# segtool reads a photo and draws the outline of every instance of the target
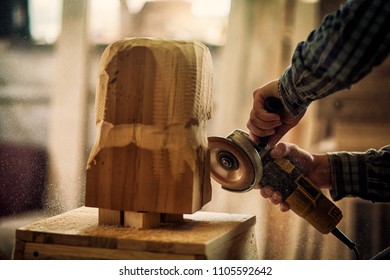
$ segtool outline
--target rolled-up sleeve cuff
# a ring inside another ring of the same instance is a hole
[[[297,92],[297,90],[294,85],[293,76],[293,71],[290,65],[284,72],[279,79],[279,93],[286,108],[295,116],[307,109],[311,102],[308,102],[302,99]]]
[[[367,188],[365,182],[367,181],[364,177],[364,155],[358,153],[339,152],[335,153],[328,153],[331,171],[332,181],[332,187],[330,191],[331,198],[336,201],[348,196],[358,196]]]

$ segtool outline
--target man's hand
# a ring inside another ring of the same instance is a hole
[[[252,141],[259,143],[258,138],[269,136],[268,145],[272,147],[292,128],[297,125],[301,118],[305,115],[305,111],[296,116],[292,115],[288,110],[284,109],[280,116],[276,114],[267,112],[264,107],[265,100],[269,97],[273,97],[280,98],[277,79],[254,91],[253,96],[253,106],[251,110],[249,119],[247,123],[247,126],[250,131],[249,135]]]
[[[270,153],[271,157],[275,159],[284,157],[290,160],[308,179],[312,181],[315,186],[319,188],[331,188],[331,182],[330,167],[328,157],[326,154],[312,154],[300,148],[296,145],[289,143],[278,143]],[[281,193],[273,191],[272,186],[261,186],[260,194],[265,198],[270,198],[271,202],[275,204],[280,204],[281,211],[288,211],[290,208],[287,203],[282,202]]]

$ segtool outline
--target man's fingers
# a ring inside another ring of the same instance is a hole
[[[290,210],[290,206],[286,203],[281,203],[280,205],[280,209],[282,212],[286,212]]]
[[[286,144],[284,143],[278,143],[271,151],[270,153],[271,157],[276,158],[274,159],[281,158],[287,155],[288,151],[288,148]]]
[[[270,187],[264,187],[260,189],[260,194],[265,198],[270,198],[274,192]]]
[[[265,198],[269,198],[272,203],[274,204],[278,204],[282,203],[282,197],[280,193],[278,192],[273,191],[272,188],[268,187],[264,187],[260,189],[260,194]]]
[[[278,192],[274,192],[270,198],[271,202],[276,205],[282,203],[282,198],[280,193]]]
[[[254,117],[251,117],[247,123],[247,127],[249,130],[251,132],[258,137],[262,137],[269,136],[275,134],[275,127],[279,126],[280,125],[280,121],[279,120],[275,120],[267,121],[263,119],[257,118],[259,119],[255,119]]]

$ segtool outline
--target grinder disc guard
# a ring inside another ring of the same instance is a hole
[[[227,139],[219,137],[208,137],[210,154],[210,169],[211,177],[216,181],[221,184],[223,188],[230,191],[241,192],[249,191],[251,189],[260,181],[262,173],[262,168],[260,156],[248,138],[246,133],[242,131],[236,130],[227,137]]]

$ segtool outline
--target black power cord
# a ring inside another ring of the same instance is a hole
[[[340,230],[336,227],[331,231],[334,236],[335,236],[347,246],[349,247],[349,249],[354,251],[356,255],[356,259],[360,260],[361,258],[359,251],[357,247],[356,243],[351,240]]]

